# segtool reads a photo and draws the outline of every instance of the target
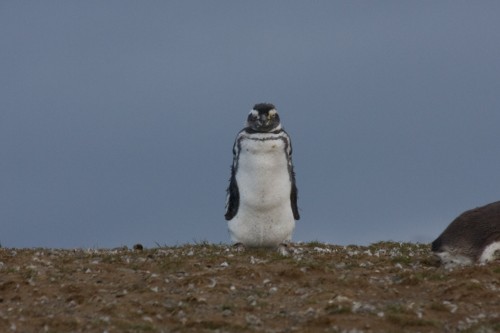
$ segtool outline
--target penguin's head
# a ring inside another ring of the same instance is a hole
[[[248,127],[257,132],[270,132],[275,131],[281,129],[280,119],[274,105],[269,103],[259,103],[261,104],[256,104],[250,112],[247,119],[247,127]]]

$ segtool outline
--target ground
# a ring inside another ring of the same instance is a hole
[[[282,332],[500,332],[500,262],[448,270],[436,266],[428,244],[382,242],[367,246],[337,246],[319,243],[292,244],[287,257],[268,249],[239,249],[224,245],[201,244],[145,249],[137,248],[60,250],[56,249],[22,249],[0,248],[0,332]]]

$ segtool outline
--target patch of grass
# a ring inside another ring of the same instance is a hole
[[[475,291],[484,290],[484,287],[479,283],[467,282],[465,285],[465,289],[469,291]]]
[[[402,255],[401,256],[397,256],[391,259],[391,262],[395,264],[397,263],[408,266],[409,265],[411,265],[414,261],[414,259],[408,256]]]
[[[400,283],[403,285],[409,286],[413,286],[418,285],[429,279],[428,275],[424,272],[404,272],[399,275],[400,279]]]
[[[5,274],[11,274],[19,272],[13,267],[8,267],[10,268],[4,269],[3,268],[2,273]]]
[[[436,311],[444,312],[448,312],[448,309],[444,304],[436,302],[432,302],[434,303],[431,303],[430,308],[431,310]]]
[[[325,312],[329,314],[336,314],[334,315],[343,314],[348,314],[352,312],[351,307],[346,305],[336,304],[328,304],[325,308]]]
[[[232,312],[233,307],[232,305],[226,304],[222,304],[221,309],[223,311],[227,310],[231,310]]]
[[[500,318],[495,318],[493,319],[492,319],[488,322],[479,323],[479,324],[471,326],[471,327],[463,331],[464,333],[468,333],[489,332],[500,332]]]
[[[386,307],[386,312],[387,314],[386,319],[390,322],[401,327],[414,326],[438,326],[434,321],[422,319],[423,318],[417,318],[415,314],[408,310],[404,308],[401,304],[395,303],[396,304],[391,304]]]
[[[385,310],[387,313],[398,314],[406,313],[406,311],[400,304],[396,303],[394,304],[390,304],[386,306]]]
[[[192,247],[196,250],[201,250],[215,252],[219,253],[221,251],[226,249],[227,248],[231,248],[224,244],[220,243],[216,244],[214,243],[210,243],[207,241],[203,241],[199,242],[195,242],[194,246],[190,245],[188,245]],[[187,244],[186,247],[188,246]]]
[[[279,271],[277,273],[278,276],[284,278],[293,280],[297,280],[303,277],[304,277],[304,271],[303,273],[300,269],[294,268],[290,268],[286,269],[282,269]]]
[[[309,271],[310,270],[315,270],[322,271],[324,268],[324,264],[316,260],[311,260],[307,259],[302,261],[301,261],[298,263],[300,268],[304,268]]]
[[[101,263],[113,263],[117,262],[117,256],[115,255],[110,254],[108,255],[104,255],[100,257],[101,261]]]
[[[369,246],[370,249],[376,249],[385,248],[383,249],[391,248],[396,246],[400,247],[399,246],[400,243],[392,241],[378,241],[380,242],[371,243]]]
[[[268,255],[268,258],[271,263],[277,262],[281,262],[285,263],[290,262],[291,264],[293,259],[289,256],[285,256],[281,254],[276,251],[272,250]]]
[[[185,331],[211,330],[221,330],[225,332],[241,332],[245,331],[245,328],[241,326],[236,324],[214,319],[212,320],[204,320],[193,322],[188,322],[184,327],[189,329]],[[185,330],[180,330],[183,331]]]
[[[432,326],[437,327],[438,325],[434,321],[417,318],[411,315],[405,314],[389,313],[386,318],[390,322],[401,327],[416,326]]]
[[[37,271],[33,269],[29,268],[28,268],[22,272],[23,279],[24,278],[28,280],[33,278],[37,276]]]
[[[174,272],[184,267],[184,261],[182,258],[178,257],[179,258],[173,258],[170,257],[162,259],[158,266],[159,267],[161,271],[172,272]]]
[[[304,244],[305,246],[309,248],[320,247],[325,247],[325,243],[321,242],[317,240],[309,242],[308,242]]]
[[[197,246],[212,246],[216,244],[211,243],[206,240],[193,240],[194,245]],[[187,245],[189,245],[188,243]]]
[[[196,297],[192,295],[187,295],[182,301],[187,304],[194,305],[192,304],[197,304],[199,303],[199,299]]]
[[[118,322],[117,327],[123,332],[155,332],[156,330],[154,326],[152,324],[148,323],[134,323]]]
[[[440,273],[433,273],[428,275],[428,280],[433,281],[444,281],[448,280],[448,276],[445,275]]]
[[[226,323],[221,321],[207,320],[203,321],[201,321],[198,325],[202,328],[212,330],[214,330],[222,328],[227,325],[226,324]]]

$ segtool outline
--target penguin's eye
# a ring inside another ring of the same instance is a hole
[[[258,112],[254,110],[252,110],[249,114],[248,119],[254,120],[258,118]]]

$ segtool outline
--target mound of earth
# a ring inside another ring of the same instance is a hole
[[[137,248],[63,250],[57,249],[20,249],[0,248],[0,332],[285,332],[500,332],[500,262],[446,270],[436,266],[428,244],[382,242],[367,246],[337,246],[319,243],[299,243],[291,245],[288,257],[267,249],[248,249],[244,251],[224,245],[201,244],[145,249]]]

